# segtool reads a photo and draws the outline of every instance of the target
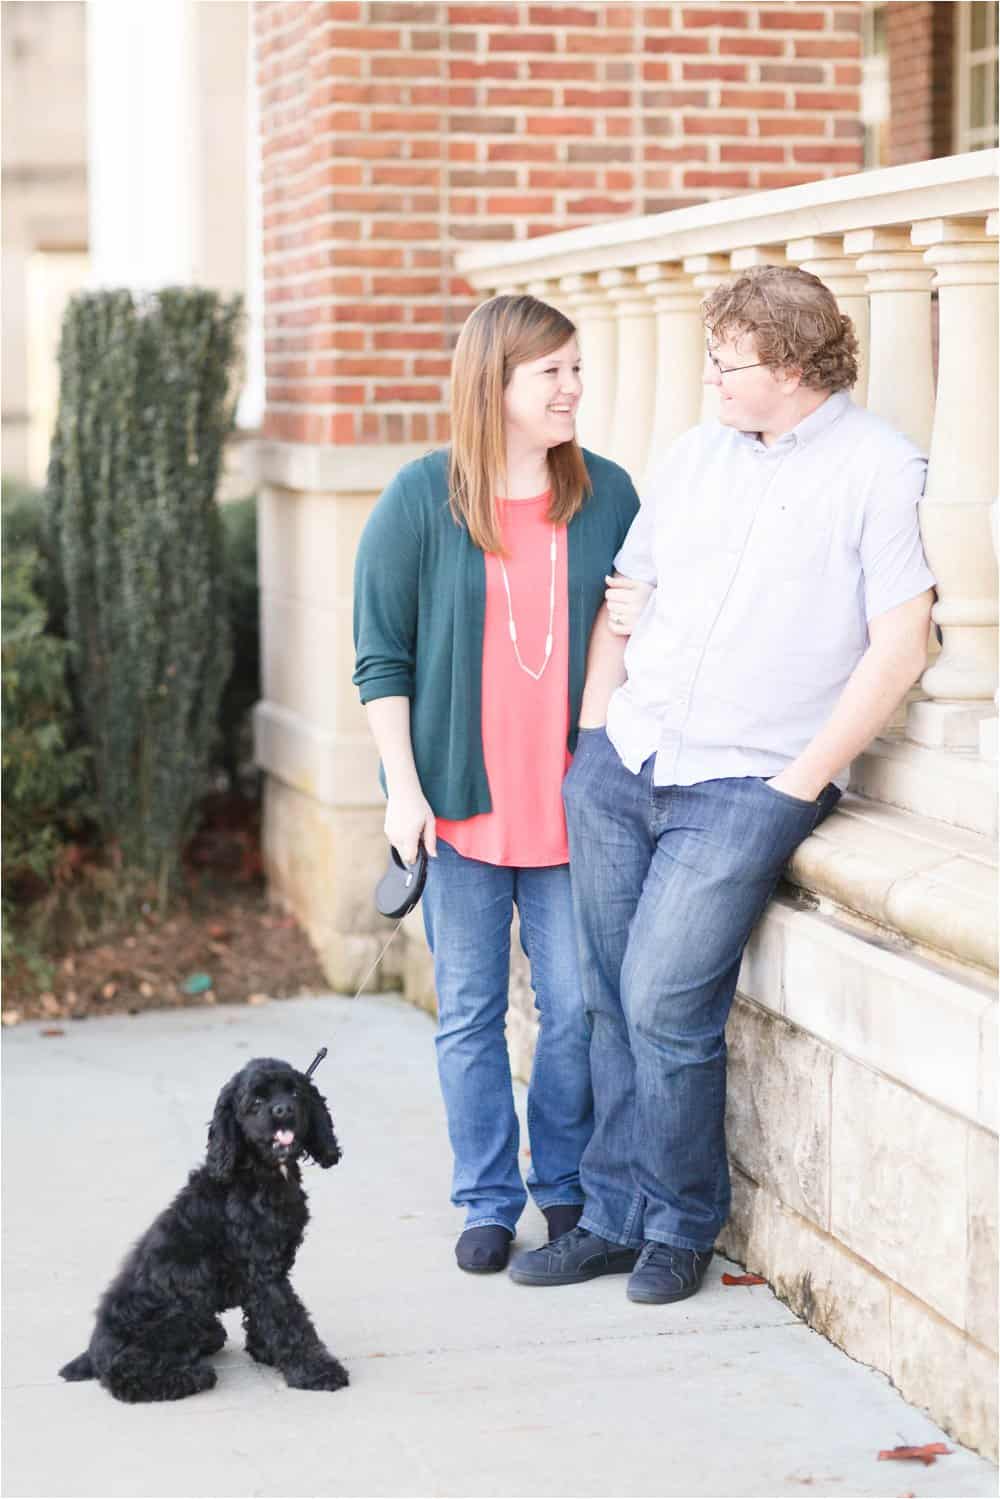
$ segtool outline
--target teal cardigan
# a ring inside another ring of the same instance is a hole
[[[363,703],[394,695],[411,699],[411,734],[415,763],[423,791],[436,816],[458,820],[492,810],[481,739],[481,687],[486,580],[484,554],[452,516],[448,501],[448,450],[442,448],[406,465],[382,493],[365,525],[356,557],[354,587],[355,682]],[[604,579],[639,507],[630,476],[619,465],[583,450],[593,492],[567,526],[569,605],[569,749],[574,749],[591,627],[604,595]]]

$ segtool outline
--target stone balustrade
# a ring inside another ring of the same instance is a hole
[[[457,260],[464,276],[485,296],[500,290],[544,288],[579,324],[586,388],[578,424],[581,442],[620,461],[641,484],[677,434],[714,414],[715,390],[700,383],[704,357],[700,300],[725,278],[760,262],[798,264],[824,278],[855,325],[862,351],[862,373],[853,396],[910,436],[931,458],[921,517],[926,549],[939,586],[934,618],[942,641],[906,714],[906,738],[919,746],[990,752],[995,739],[979,727],[997,712],[997,588],[991,512],[997,493],[997,155],[985,151],[583,229],[463,253]],[[976,832],[993,830],[985,793],[973,818]],[[938,367],[935,381],[932,299],[938,304]]]
[[[862,357],[854,398],[904,432],[930,456],[921,531],[938,587],[928,667],[889,728],[852,766],[853,793],[791,860],[786,891],[768,910],[747,949],[731,1022],[728,1127],[736,1195],[723,1246],[773,1283],[791,1306],[853,1355],[886,1371],[909,1398],[928,1406],[952,1433],[988,1452],[996,1450],[996,991],[997,415],[997,152],[989,151],[753,196],[461,254],[459,268],[480,293],[545,286],[578,323],[586,392],[579,420],[580,441],[622,462],[642,488],[676,435],[715,412],[716,390],[704,385],[703,296],[726,278],[760,263],[797,264],[821,276],[855,324]],[[528,1074],[535,1028],[525,974],[515,968],[508,1030],[515,1067]],[[411,957],[408,991],[431,995],[428,970]]]

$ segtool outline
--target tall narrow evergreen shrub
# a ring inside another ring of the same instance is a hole
[[[77,687],[92,749],[97,796],[106,839],[120,849],[125,872],[156,881],[162,904],[178,868],[180,853],[206,782],[219,703],[231,660],[220,520],[215,495],[226,440],[233,424],[240,303],[202,289],[167,289],[141,301],[125,290],[75,296],[66,310],[60,345],[60,401],[48,477],[49,518],[65,596]]]

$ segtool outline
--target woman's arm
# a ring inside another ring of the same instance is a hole
[[[434,814],[423,793],[414,761],[410,729],[410,699],[402,696],[389,696],[370,701],[366,708],[368,719],[385,771],[388,795],[384,828],[389,841],[408,864],[416,860],[418,843],[422,840],[428,856],[436,857],[436,824]]]
[[[612,693],[625,681],[624,652],[627,639],[616,636],[609,623],[607,604],[602,604],[595,618],[588,648],[586,675],[580,710],[579,725],[581,729],[600,727],[606,722],[608,707]]]

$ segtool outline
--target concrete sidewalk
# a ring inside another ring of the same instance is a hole
[[[19,1496],[562,1496],[995,1495],[998,1477],[991,1465],[948,1440],[923,1413],[906,1405],[883,1376],[853,1362],[798,1321],[766,1288],[724,1288],[717,1259],[701,1295],[674,1308],[639,1307],[627,1302],[623,1276],[543,1292],[514,1286],[505,1276],[471,1277],[456,1270],[451,1248],[462,1223],[448,1202],[449,1152],[437,1089],[430,1019],[392,997],[348,1001],[328,997],[245,1007],[176,1011],[65,1025],[65,1035],[47,1039],[35,1023],[4,1033],[5,1395],[4,1494]],[[276,1055],[304,1067],[322,1043],[331,1049],[316,1079],[329,1100],[345,1155],[338,1168],[307,1172],[313,1220],[293,1277],[323,1336],[351,1370],[351,1389],[331,1395],[292,1391],[242,1352],[238,1312],[225,1315],[231,1341],[215,1361],[220,1381],[212,1392],[179,1403],[129,1407],[114,1402],[97,1384],[64,1385],[55,1371],[87,1344],[94,1304],[124,1252],[203,1156],[206,1126],[221,1084],[252,1055]],[[876,1461],[879,1449],[944,1439],[953,1452],[931,1467]],[[521,1221],[520,1245],[542,1241],[542,1219],[531,1207]]]

